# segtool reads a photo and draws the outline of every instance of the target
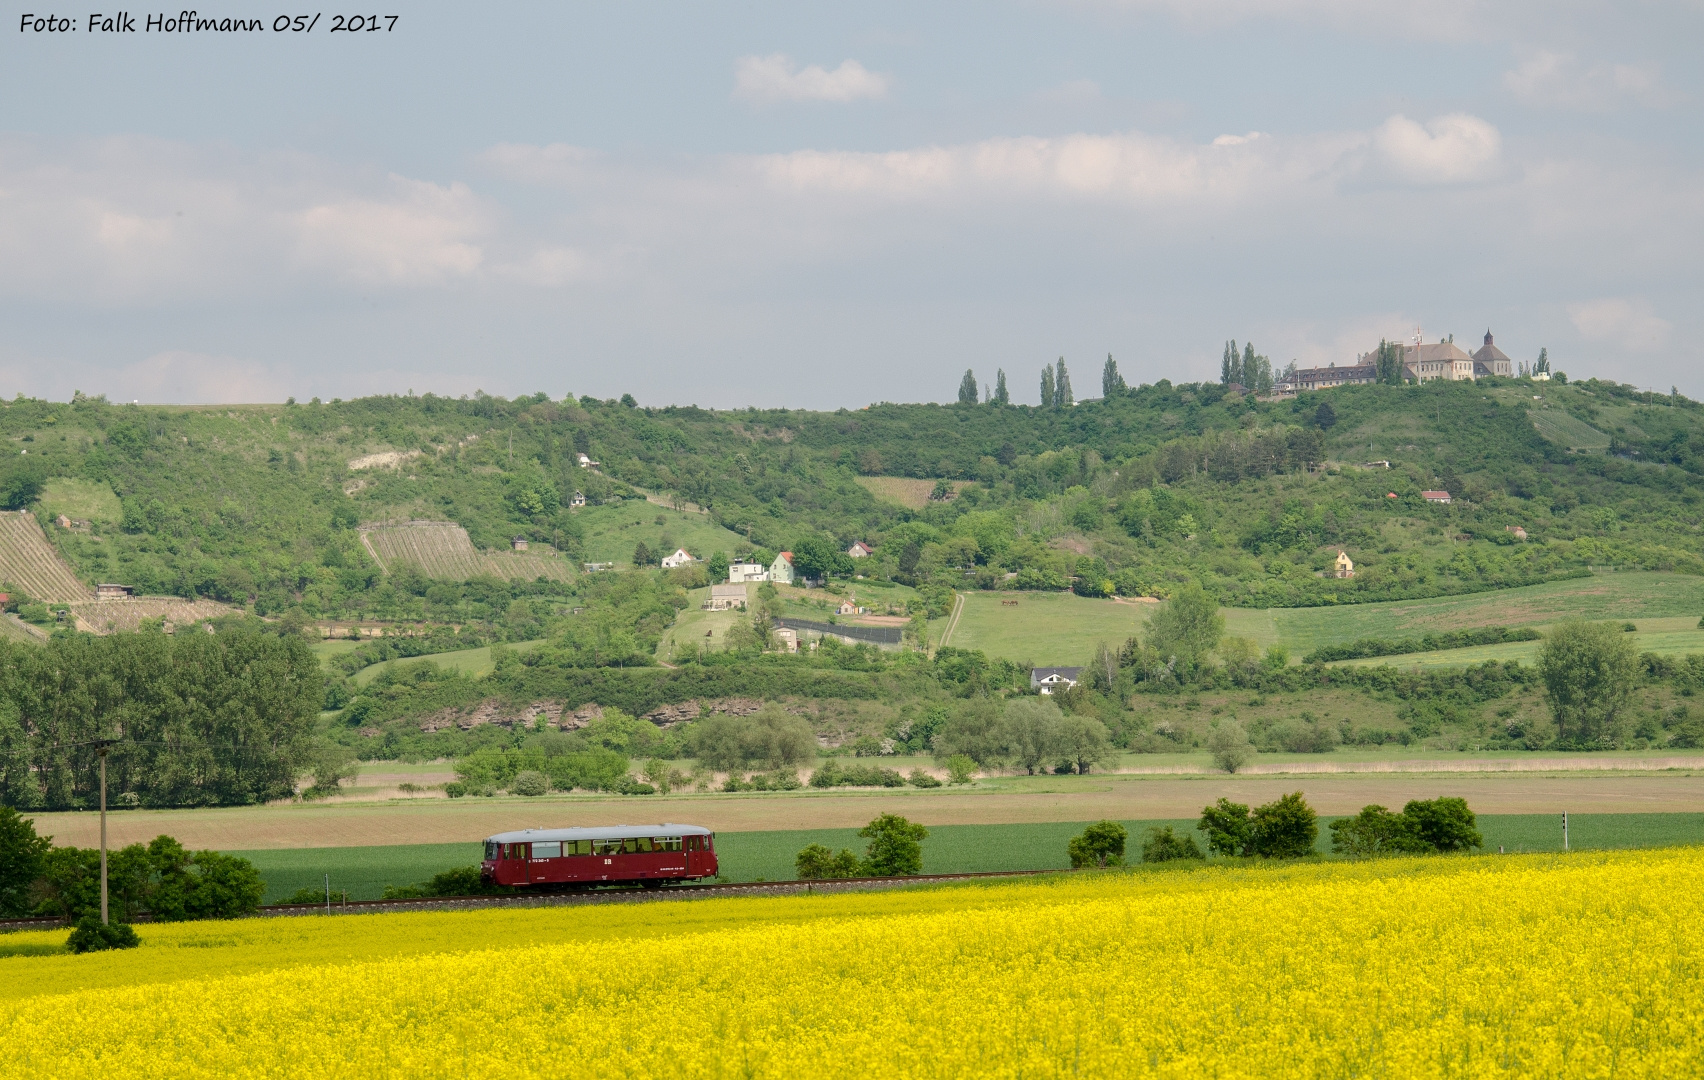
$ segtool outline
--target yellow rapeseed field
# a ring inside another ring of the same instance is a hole
[[[1077,875],[1060,880],[884,893],[558,909],[253,921],[140,928],[145,946],[126,954],[0,958],[0,1076],[101,1077],[769,1076],[1670,1077],[1704,1072],[1704,850],[1587,855],[1455,858]],[[50,936],[0,937],[0,953]]]

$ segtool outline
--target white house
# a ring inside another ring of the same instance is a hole
[[[582,452],[577,454],[577,460],[580,468],[591,468],[599,466],[601,463],[590,459],[588,455]]]
[[[769,580],[769,570],[763,564],[741,559],[731,563],[729,567],[729,584],[739,584],[747,582],[760,582]]]
[[[670,569],[686,565],[696,561],[695,557],[683,548],[677,548],[673,554],[664,557],[661,561],[662,568]]]
[[[1078,684],[1082,667],[1049,667],[1032,669],[1031,687],[1044,695],[1050,694],[1056,689],[1067,689]]]
[[[586,506],[586,499],[583,493],[579,491],[574,491],[570,504],[571,508],[580,508]]]
[[[779,553],[774,562],[770,565],[768,580],[781,583],[792,584],[795,579],[795,570],[791,553],[784,551]]]

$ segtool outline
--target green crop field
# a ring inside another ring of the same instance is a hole
[[[665,555],[682,546],[704,560],[719,551],[731,554],[744,538],[717,525],[706,515],[679,511],[640,500],[627,500],[617,504],[585,507],[575,512],[575,519],[584,531],[583,561],[616,563],[623,569],[630,567],[636,545],[642,542],[654,553]]]
[[[931,622],[931,633],[937,642],[959,648],[981,650],[992,656],[1045,666],[1082,665],[1092,659],[1097,643],[1104,642],[1115,648],[1139,632],[1154,605],[1085,598],[1066,593],[1006,592],[969,592],[964,595],[964,610],[948,641],[940,641],[951,617]]]
[[[1704,612],[1704,577],[1658,572],[1616,572],[1507,590],[1421,600],[1325,607],[1256,610],[1226,609],[1227,633],[1251,638],[1263,647],[1282,643],[1295,658],[1320,645],[1370,638],[1400,638],[1480,626],[1542,626],[1568,618],[1645,620],[1690,618],[1693,627]],[[1664,631],[1681,629],[1672,623]]]
[[[496,668],[491,658],[491,648],[489,646],[410,658],[402,658],[386,661],[369,666],[356,673],[352,680],[359,686],[365,686],[378,676],[380,671],[395,665],[403,665],[428,660],[442,668],[461,672],[476,677],[488,674]],[[518,652],[530,651],[540,645],[541,641],[527,641],[504,645]]]
[[[322,889],[328,874],[333,891],[347,890],[350,899],[377,899],[387,884],[403,885],[423,881],[444,870],[478,863],[482,850],[477,842],[378,847],[318,848],[235,852],[253,861],[267,883],[267,902],[274,903],[302,888]],[[1086,825],[1085,821],[1019,824],[934,826],[923,845],[925,874],[1069,868],[1066,842]],[[864,843],[851,828],[719,833],[715,839],[725,881],[792,880],[797,852],[810,843],[862,852]],[[1569,816],[1569,844],[1575,850],[1671,846],[1704,843],[1704,814],[1579,814]],[[1536,815],[1480,815],[1478,822],[1487,851],[1561,851],[1561,815]],[[1130,854],[1139,861],[1141,839],[1149,828],[1166,825],[1194,834],[1195,820],[1126,820]],[[1317,850],[1330,852],[1329,819],[1322,818]]]

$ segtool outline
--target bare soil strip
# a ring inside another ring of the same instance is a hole
[[[1299,789],[1322,815],[1352,814],[1371,802],[1397,808],[1410,799],[1461,795],[1480,814],[1704,812],[1704,775],[1562,776],[1455,773],[1414,775],[1292,777],[1228,776],[1141,778],[1116,776],[1073,778],[1033,791],[890,791],[648,797],[565,797],[399,801],[389,803],[293,804],[240,808],[120,812],[109,815],[110,843],[119,846],[169,833],[193,849],[240,850],[465,842],[510,829],[643,822],[691,822],[722,831],[760,831],[859,827],[881,812],[895,812],[928,825],[988,824],[1192,818],[1220,796],[1255,805]],[[98,814],[80,812],[35,814],[36,828],[62,844],[93,846],[99,842]]]
[[[1248,765],[1239,770],[1240,775],[1288,775],[1418,773],[1499,773],[1626,772],[1704,770],[1704,756],[1603,757],[1581,755],[1557,758],[1519,758],[1363,761],[1359,762],[1337,762],[1326,760],[1315,762],[1288,762]],[[1215,775],[1217,771],[1205,766],[1178,765],[1170,766],[1121,768],[1116,775]]]

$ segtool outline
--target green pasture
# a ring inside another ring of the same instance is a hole
[[[951,617],[931,621],[931,637],[939,644],[987,652],[990,656],[1043,666],[1087,665],[1100,641],[1116,648],[1139,632],[1153,606],[1081,597],[1068,593],[1008,592],[969,591],[964,593],[964,610],[949,639],[941,640]]]
[[[665,555],[682,546],[705,560],[718,551],[731,554],[744,538],[714,523],[707,515],[683,512],[639,500],[627,500],[615,505],[588,506],[575,512],[575,518],[584,531],[582,562],[613,562],[623,569],[630,568],[636,546],[642,542],[654,553]]]
[[[481,677],[493,671],[495,666],[491,656],[491,646],[482,647],[416,657],[395,659],[368,666],[355,674],[352,681],[359,686],[367,685],[383,670],[395,665],[404,665],[421,661],[429,661],[444,669],[458,671],[474,677]],[[543,643],[538,640],[506,644],[502,646],[523,653],[531,650]]]
[[[266,903],[275,903],[303,888],[321,889],[329,873],[332,889],[353,899],[377,899],[387,884],[413,884],[447,869],[476,864],[483,854],[479,843],[246,851],[234,852],[252,861],[268,884]],[[936,826],[923,844],[925,874],[1069,868],[1066,843],[1086,822],[1028,824]],[[812,843],[862,852],[864,845],[854,828],[719,833],[715,841],[725,881],[792,880],[797,851]],[[1640,848],[1704,843],[1704,814],[1570,814],[1569,841],[1573,850]],[[1478,820],[1487,853],[1562,850],[1561,815],[1539,815],[1481,815]],[[1123,822],[1130,834],[1129,853],[1139,861],[1141,839],[1149,828],[1166,825],[1194,834],[1194,820],[1142,820]],[[1329,819],[1322,819],[1317,849],[1324,854],[1330,851]]]
[[[119,521],[123,515],[120,500],[106,482],[64,477],[50,479],[43,487],[40,497],[41,508],[50,516],[64,515],[74,519],[110,523]]]

